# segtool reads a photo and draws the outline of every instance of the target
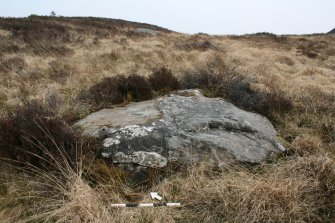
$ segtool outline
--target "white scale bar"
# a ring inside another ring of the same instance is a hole
[[[174,207],[181,206],[181,204],[179,203],[141,203],[139,204],[111,204],[111,207],[164,207],[162,206]]]

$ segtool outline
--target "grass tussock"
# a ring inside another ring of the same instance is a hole
[[[181,180],[182,178],[177,177],[172,179],[170,183],[162,186],[161,190],[175,198],[182,200],[185,205],[185,209],[183,213],[193,222],[310,222],[326,222],[334,218],[333,211],[335,198],[334,182],[335,178],[334,171],[335,160],[324,157],[305,157],[295,160],[291,160],[271,166],[265,165],[259,167],[259,172],[257,173],[239,167],[216,173],[209,169],[205,163],[202,167],[190,169],[186,181]]]
[[[1,203],[0,208],[1,212],[11,220],[16,220],[74,222],[102,222],[106,221],[121,222],[160,222],[182,222],[186,220],[192,222],[325,222],[331,222],[335,217],[333,212],[335,199],[335,164],[334,159],[324,157],[306,156],[295,159],[290,159],[272,164],[263,164],[254,170],[239,166],[232,166],[214,170],[207,164],[203,163],[189,168],[156,185],[153,189],[159,191],[168,201],[178,201],[183,204],[183,208],[131,209],[112,209],[109,204],[115,202],[128,202],[129,197],[138,197],[135,202],[148,202],[146,195],[147,191],[131,194],[131,189],[125,186],[121,189],[120,184],[115,184],[115,177],[108,178],[104,177],[105,185],[101,181],[96,187],[89,183],[80,162],[75,169],[71,167],[61,168],[58,175],[38,169],[38,176],[22,176],[23,181],[18,186],[17,181],[2,183],[2,193],[0,199],[5,199],[6,203]],[[116,176],[108,167],[104,169]],[[15,212],[10,211],[9,205],[14,208]],[[16,187],[15,193],[9,193]],[[19,201],[14,198],[19,197]]]
[[[282,64],[286,64],[288,66],[294,66],[295,63],[294,62],[290,57],[285,56],[281,56],[277,58],[277,61]]]
[[[0,59],[0,71],[5,72],[3,73],[13,72],[17,73],[22,71],[26,66],[25,60],[21,57],[19,56],[15,56],[17,57],[13,57],[6,59]]]
[[[49,77],[52,79],[58,80],[60,79],[69,77],[71,75],[75,75],[77,71],[76,72],[76,68],[72,65],[61,59],[57,60],[55,60],[50,62],[49,65],[50,66],[49,73]]]
[[[5,222],[52,222],[56,221],[61,222],[110,222],[116,220],[104,204],[103,206],[103,197],[97,191],[90,187],[88,183],[83,180],[84,176],[83,169],[80,162],[73,166],[73,163],[62,162],[62,163],[55,162],[54,171],[52,172],[37,168],[33,169],[27,174],[22,174],[20,170],[15,176],[20,178],[15,180],[15,177],[7,176],[8,181],[1,184],[6,190],[0,197],[2,201],[0,206],[2,218]],[[11,171],[19,171],[15,169]]]
[[[20,49],[20,47],[15,43],[14,43],[8,39],[6,38],[2,38],[0,41],[0,48],[1,52],[6,53],[17,53]]]
[[[204,90],[208,96],[215,97],[223,97],[223,91],[226,81],[231,79],[235,77],[238,73],[235,66],[227,62],[221,55],[216,54],[209,58],[203,63],[197,66],[194,70],[185,72],[180,79],[181,85],[183,89],[195,88],[199,88]]]

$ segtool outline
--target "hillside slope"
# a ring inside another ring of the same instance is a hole
[[[335,222],[335,114],[335,35],[281,36],[265,33],[236,36],[186,35],[152,25],[111,19],[92,18],[44,17],[32,16],[28,18],[0,18],[0,154],[4,162],[13,159],[12,166],[0,165],[0,221],[9,222],[231,222]],[[165,169],[152,169],[147,183],[132,188],[127,180],[127,174],[110,163],[105,163],[95,157],[96,142],[76,135],[69,126],[76,120],[100,108],[117,106],[165,94],[179,88],[201,88],[207,96],[225,98],[241,108],[264,115],[272,122],[278,132],[278,137],[289,151],[273,156],[260,165],[241,163],[226,165],[218,156],[215,162],[203,162],[190,167],[173,162]],[[181,202],[184,206],[179,209],[168,208],[144,209],[112,209],[110,203],[137,202],[153,202],[148,195],[150,191],[157,191],[169,201]],[[61,147],[66,151],[67,156],[60,156],[63,160],[52,159]],[[70,165],[67,157],[77,155]],[[27,163],[33,164],[39,168],[32,168]]]

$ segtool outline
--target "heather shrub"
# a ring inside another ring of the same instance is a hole
[[[88,91],[83,91],[80,96],[80,100],[87,101],[92,104],[99,107],[102,106],[107,106],[111,104],[118,104],[127,101],[140,101],[150,99],[152,96],[152,92],[150,84],[146,78],[136,74],[134,74],[127,77],[119,75],[117,76],[104,78],[99,82],[89,88]]]
[[[227,81],[225,85],[224,92],[228,99],[232,101],[236,105],[240,107],[248,110],[255,111],[270,118],[275,114],[283,113],[289,111],[293,108],[293,103],[285,94],[282,90],[275,88],[271,88],[270,92],[263,92],[252,88],[252,84],[256,82],[256,80],[239,76]]]
[[[187,72],[181,76],[181,88],[184,89],[206,88],[209,86],[210,86],[216,82],[213,81],[217,79],[215,77],[214,75],[210,73],[191,72]]]
[[[221,97],[223,96],[223,92],[224,84],[223,76],[219,74],[214,74],[203,70],[203,71],[188,72],[181,76],[181,88],[184,89],[193,89],[198,88],[204,90],[206,95],[210,97]]]
[[[209,41],[208,40],[200,41],[195,39],[192,39],[184,41],[179,41],[175,43],[175,48],[180,50],[189,51],[195,50],[202,51],[206,51],[210,49],[214,49],[215,48],[213,44]]]
[[[277,38],[278,36],[276,34],[268,32],[260,32],[256,33],[250,34],[250,36],[265,36],[273,38]]]
[[[33,17],[29,18],[22,18],[18,19],[10,18],[1,18],[0,28],[5,30],[12,31],[13,35],[27,43],[46,41],[52,42],[59,41],[65,42],[70,41],[70,33],[66,27],[66,26],[57,23],[51,20],[42,20],[37,17]]]
[[[152,73],[149,77],[149,82],[153,90],[159,92],[163,92],[161,93],[172,91],[170,90],[175,90],[180,88],[180,85],[178,79],[173,75],[171,70],[165,67],[162,68]]]
[[[53,164],[56,160],[60,161],[66,159],[74,161],[76,153],[75,147],[78,137],[66,123],[59,118],[55,117],[52,111],[48,110],[41,104],[36,101],[26,102],[26,103],[14,111],[9,117],[0,119],[0,154],[2,158],[11,160],[16,164],[27,164],[36,167],[41,167],[51,169]]]
[[[83,92],[81,96],[81,99],[88,99],[89,102],[96,105],[101,105],[116,104],[121,103],[125,101],[127,97],[127,89],[126,78],[123,76],[116,76],[114,77],[108,77],[103,79],[99,82],[92,86],[91,86],[87,92]]]
[[[260,93],[255,91],[251,88],[251,84],[255,81],[252,79],[247,79],[243,77],[239,76],[237,77],[227,81],[224,90],[227,97],[236,105],[243,108],[248,110],[252,110],[255,109],[257,104],[261,101],[262,97]]]
[[[150,99],[152,96],[152,90],[149,81],[144,77],[139,75],[133,74],[127,77],[127,86],[128,96],[129,98],[130,95],[131,99],[127,99],[131,101],[140,101]]]

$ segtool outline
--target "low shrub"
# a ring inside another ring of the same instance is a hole
[[[171,70],[165,67],[164,67],[152,73],[149,77],[149,82],[153,90],[159,92],[164,93],[168,92],[172,90],[176,90],[180,88],[180,85],[178,79],[173,75]]]
[[[276,48],[281,47],[279,48],[289,49],[291,48],[289,40],[290,40],[289,37],[281,35],[277,35],[272,33],[264,32],[259,32],[261,33],[247,34],[239,36],[229,36],[230,39],[242,40],[244,39],[250,41],[254,48],[255,47],[261,47],[261,48],[265,47],[269,47],[269,45],[272,45],[276,47]]]
[[[278,37],[276,34],[268,32],[260,32],[256,33],[250,34],[250,36],[265,36],[274,38]]]
[[[210,41],[206,40],[202,41],[196,40],[189,39],[191,40],[183,41],[179,41],[175,43],[175,48],[181,50],[188,51],[197,50],[202,51],[206,51],[210,49],[214,49],[215,48],[213,44]]]
[[[254,111],[271,118],[276,114],[280,114],[289,111],[293,108],[293,104],[291,100],[285,94],[282,90],[276,88],[272,88],[269,92],[265,92],[254,90],[251,85],[257,81],[253,79],[249,79],[239,76],[226,82],[225,89],[224,87],[225,94],[234,104],[242,108],[249,110]]]
[[[127,101],[138,101],[150,99],[152,96],[152,91],[148,80],[144,77],[134,74],[127,77],[119,75],[117,76],[104,78],[99,82],[88,89],[88,91],[83,91],[80,96],[80,100],[87,101],[92,104],[99,107],[102,106],[107,106],[110,104],[118,104]]]
[[[115,104],[121,103],[125,101],[127,97],[127,89],[126,78],[122,76],[117,76],[113,77],[108,77],[101,80],[101,81],[90,87],[88,91],[84,93],[81,97],[83,99],[88,99],[88,101],[96,105],[100,105]]]
[[[192,73],[193,72],[188,72],[184,74],[181,78],[181,88],[184,89],[193,89],[198,88],[204,90],[206,95],[210,97],[222,97],[224,92],[223,87],[224,89],[224,83],[223,76],[219,74],[215,74],[204,71],[199,71]]]
[[[261,94],[259,92],[255,92],[251,87],[252,83],[256,81],[250,78],[249,79],[239,76],[238,77],[231,79],[226,82],[224,90],[227,97],[236,105],[245,109],[250,110],[254,110],[261,100],[262,98]]]
[[[0,28],[12,32],[14,36],[21,39],[27,43],[45,41],[53,42],[58,41],[66,42],[70,41],[70,32],[66,26],[55,22],[51,20],[43,20],[36,17],[32,17],[30,18],[19,18],[21,19],[13,18],[1,18]]]
[[[274,33],[264,32],[260,32],[258,33],[251,34],[247,35],[244,35],[249,39],[251,39],[258,42],[269,43],[286,44],[288,43],[288,38],[287,36],[272,34]]]
[[[132,97],[129,99],[128,97],[128,100],[133,101],[140,101],[150,99],[152,96],[152,90],[149,82],[145,77],[138,75],[134,74],[127,77],[127,82],[128,96]]]
[[[76,135],[66,123],[60,119],[54,116],[53,112],[44,108],[43,105],[35,101],[27,102],[7,117],[0,119],[0,153],[1,157],[13,161],[17,164],[27,164],[36,167],[41,167],[51,169],[56,160],[62,160],[67,159],[74,161],[76,153],[75,146],[78,139]]]

